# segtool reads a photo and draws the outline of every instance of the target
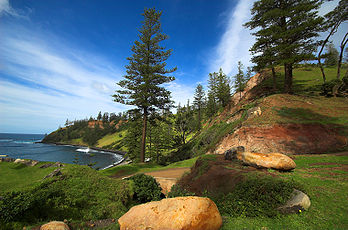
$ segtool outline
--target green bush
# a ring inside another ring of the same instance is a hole
[[[37,186],[26,190],[14,192],[10,192],[3,194],[0,203],[0,226],[16,221],[24,223],[34,223],[54,219],[90,220],[112,218],[118,218],[127,210],[133,195],[132,187],[128,181],[116,180],[99,175],[98,172],[87,167],[77,166],[63,172],[63,176],[53,179],[48,179]]]
[[[333,96],[333,88],[337,85],[341,83],[341,80],[335,79],[334,80],[328,81],[322,84],[321,89],[321,94],[325,96]]]
[[[281,206],[283,204],[289,199],[291,194],[296,186],[292,181],[285,181],[279,178],[275,178],[268,176],[262,177],[251,177],[237,184],[233,191],[223,196],[210,197],[214,200],[218,207],[220,212],[224,215],[228,215],[232,217],[250,217],[265,216],[270,217],[278,215],[277,207]]]
[[[190,196],[195,196],[195,193],[189,191],[183,188],[178,184],[176,184],[172,186],[171,190],[168,194],[168,197],[171,198],[175,197]]]
[[[158,200],[162,199],[161,198],[161,188],[155,179],[151,176],[150,176],[143,174],[137,174],[133,176],[128,179],[131,180],[135,183],[133,183],[134,191],[134,198],[137,202],[144,203],[151,201]]]

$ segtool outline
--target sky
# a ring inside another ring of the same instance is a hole
[[[186,104],[188,99],[192,102],[193,94],[197,83],[205,86],[210,72],[217,72],[220,66],[229,77],[236,74],[239,59],[246,66],[251,66],[249,49],[255,41],[249,30],[241,26],[251,18],[250,11],[254,0],[134,0],[130,1],[122,0],[0,0],[0,132],[15,133],[49,133],[64,125],[66,119],[72,120],[96,117],[99,111],[106,112],[124,112],[130,107],[114,102],[111,96],[118,88],[116,83],[123,78],[128,63],[126,58],[132,55],[131,48],[138,36],[138,30],[141,26],[143,8],[153,8],[163,11],[161,19],[163,33],[169,35],[169,39],[163,42],[164,46],[174,50],[167,62],[168,67],[178,67],[177,71],[172,74],[176,80],[164,86],[172,92],[172,99],[177,103]],[[334,8],[337,4],[337,0],[324,4],[320,10],[322,15]],[[342,26],[334,37],[334,44],[337,46],[344,31]]]

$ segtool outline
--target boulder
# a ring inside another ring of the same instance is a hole
[[[239,147],[234,147],[224,152],[224,159],[227,160],[231,160],[236,159],[237,155],[237,152],[244,152],[245,150],[243,146],[237,146]]]
[[[294,190],[289,200],[282,206],[278,208],[279,211],[285,214],[293,213],[297,213],[301,210],[308,210],[311,204],[309,197],[304,193],[298,190],[294,189]]]
[[[289,157],[283,154],[279,153],[272,153],[266,154],[262,153],[244,152],[238,152],[237,157],[237,158],[245,164],[262,168],[267,168],[274,169],[282,171],[288,171],[293,169],[296,167],[296,163]]]
[[[15,160],[14,163],[18,164],[19,163],[24,164],[28,163],[28,160],[20,159],[19,158]]]
[[[153,230],[168,229],[174,229],[197,230],[205,229],[214,230],[220,229],[222,222],[221,216],[214,202],[207,198],[190,196],[188,197],[180,197],[164,199],[160,201],[156,201],[132,207],[131,209],[118,220],[121,230],[149,229]]]
[[[68,225],[63,222],[59,221],[52,221],[48,223],[41,226],[40,229],[41,230],[70,230],[68,226]]]

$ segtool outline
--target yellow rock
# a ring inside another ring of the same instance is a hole
[[[67,226],[64,222],[58,221],[52,221],[48,223],[41,226],[40,229],[41,230],[70,230],[68,226],[68,224]]]
[[[273,169],[286,171],[294,169],[296,167],[296,163],[289,157],[283,154],[279,153],[272,153],[266,154],[262,153],[242,152],[238,152],[237,154],[237,158],[243,162],[243,163],[254,166],[265,168],[269,168]]]
[[[147,229],[156,230],[170,230],[174,229],[197,230],[219,230],[222,224],[222,218],[214,202],[208,198],[189,196],[191,197],[180,197],[165,199],[158,201],[151,202],[133,207],[118,220],[121,230],[143,230]]]

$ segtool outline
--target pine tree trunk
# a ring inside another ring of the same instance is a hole
[[[273,85],[273,90],[276,91],[277,90],[276,81],[276,74],[275,69],[276,68],[272,67],[272,71]]]
[[[140,157],[140,162],[144,162],[145,160],[145,154],[146,138],[147,121],[147,108],[144,108],[143,123],[142,137],[142,141]]]
[[[198,130],[202,129],[201,128],[201,109],[199,105],[198,112]]]
[[[340,48],[340,54],[338,62],[337,73],[337,77],[338,81],[340,78],[340,73],[342,62],[344,49],[346,44],[347,44],[348,40],[347,35],[348,37],[348,33],[346,33],[341,43]]]
[[[286,93],[291,94],[293,93],[292,88],[292,82],[293,78],[292,71],[292,64],[286,63],[284,66],[285,70],[285,74],[284,91]]]

